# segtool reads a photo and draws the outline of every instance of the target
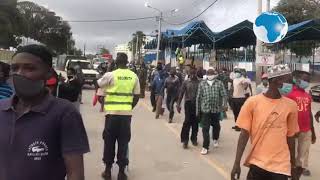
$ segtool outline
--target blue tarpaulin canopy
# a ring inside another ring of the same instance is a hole
[[[315,40],[320,40],[320,19],[316,19],[312,20],[309,20],[289,26],[287,35],[286,36],[281,42],[282,43],[287,43],[295,41]]]
[[[215,48],[218,49],[230,49],[234,48],[245,47],[251,45],[255,45],[256,43],[256,37],[253,30],[253,23],[247,20],[244,21],[229,28],[217,34],[215,44]]]
[[[204,22],[205,21],[197,21],[189,24],[185,27],[179,30],[167,30],[166,32],[162,32],[162,36],[161,49],[165,46],[164,43],[170,44],[171,43],[175,44],[174,47],[180,46],[189,47],[196,44],[209,44],[213,45],[215,40],[215,33],[212,32]],[[156,39],[147,44],[145,47],[147,49],[152,49],[156,48],[157,43]]]

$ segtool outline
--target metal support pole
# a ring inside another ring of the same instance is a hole
[[[270,1],[272,0],[267,0],[267,7],[266,11],[268,11],[269,12],[271,8]]]
[[[161,34],[162,19],[163,14],[161,13],[163,12],[160,12],[159,21],[158,37],[157,48],[156,65],[158,63],[159,59],[160,48]]]
[[[261,80],[261,76],[262,68],[256,64],[256,84],[260,84]],[[258,59],[257,56],[258,57],[262,50],[262,42],[257,39],[256,46],[256,60]],[[262,0],[258,0],[258,7],[257,11],[258,17],[262,12]]]

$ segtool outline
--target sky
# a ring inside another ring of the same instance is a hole
[[[175,24],[183,22],[194,17],[211,4],[215,0],[62,0],[30,0],[53,11],[67,21],[80,20],[122,19],[144,17],[157,16],[158,12],[144,6],[146,1],[152,6],[159,9],[164,12],[165,21]],[[126,22],[81,23],[74,23],[70,22],[73,34],[77,47],[82,49],[86,44],[86,52],[91,53],[96,53],[99,47],[103,46],[113,51],[116,45],[125,43],[132,39],[132,34],[139,30],[143,31],[147,35],[153,34],[158,27],[156,19],[145,20]],[[257,15],[257,0],[220,0],[196,20],[204,20],[208,27],[216,33],[247,19],[253,22]],[[171,25],[164,23],[162,30],[169,29],[179,29],[183,27]],[[275,6],[279,0],[271,0],[271,6]],[[174,9],[179,9],[179,11],[173,14],[170,11]],[[264,0],[263,5],[266,6],[266,0]]]

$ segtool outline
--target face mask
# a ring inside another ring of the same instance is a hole
[[[241,73],[235,73],[235,78],[240,78],[241,77]]]
[[[283,95],[285,95],[291,92],[292,91],[293,85],[288,83],[283,83],[283,84],[282,88],[279,88],[279,92]]]
[[[307,89],[309,86],[309,82],[302,80],[299,81],[299,82],[295,79],[293,79],[294,84],[296,84],[299,88],[303,89]]]
[[[14,88],[16,93],[18,97],[25,98],[31,98],[35,97],[41,93],[41,92],[45,87],[45,81],[40,81],[42,80],[36,81],[32,80],[20,75],[14,75],[12,76]]]
[[[299,81],[301,82],[297,85],[302,89],[307,89],[309,86],[309,82],[302,80]]]
[[[211,81],[215,79],[218,75],[208,75],[207,78],[210,82]]]

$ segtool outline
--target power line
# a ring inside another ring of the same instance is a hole
[[[151,16],[149,17],[143,17],[135,18],[119,19],[113,19],[97,20],[69,20],[68,22],[68,20],[65,22],[78,23],[93,23],[108,22],[120,22],[135,21],[141,20],[152,19],[156,18],[156,16]]]
[[[220,0],[216,0],[212,3],[199,14],[196,16],[188,20],[181,23],[171,23],[167,21],[164,20],[164,22],[165,22],[170,25],[175,25],[177,26],[186,24],[201,16],[203,14],[215,4]]]

